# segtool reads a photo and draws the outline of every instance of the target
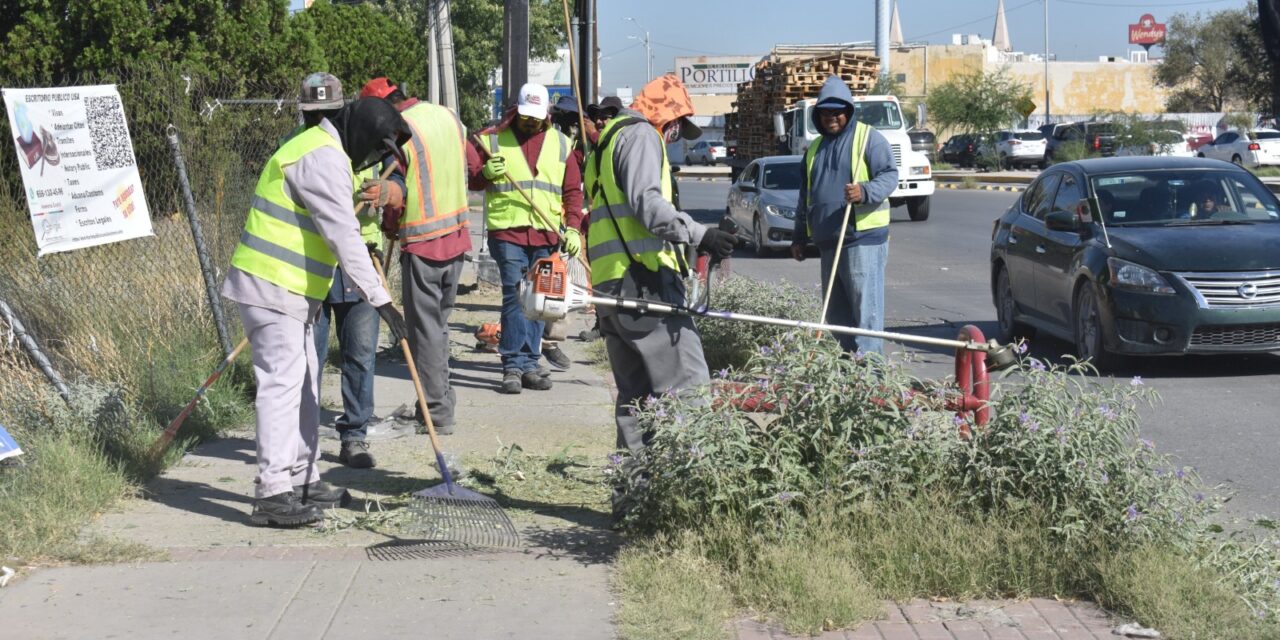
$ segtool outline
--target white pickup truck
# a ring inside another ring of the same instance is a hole
[[[1228,161],[1240,165],[1255,168],[1262,166],[1280,166],[1280,131],[1272,129],[1257,129],[1250,132],[1228,131],[1221,134],[1211,142],[1200,147],[1197,151],[1198,156]]]
[[[885,95],[854,96],[855,118],[876,128],[890,143],[899,176],[898,188],[890,195],[890,206],[907,205],[910,220],[925,221],[929,218],[931,197],[935,189],[930,162],[924,154],[912,149],[907,125],[896,97]],[[811,142],[820,136],[813,123],[812,112],[817,99],[807,99],[796,102],[792,108],[775,116],[775,133],[785,140],[791,154],[803,155]]]

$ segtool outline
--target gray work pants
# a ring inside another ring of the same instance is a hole
[[[319,420],[318,389],[319,369],[311,325],[273,310],[241,304],[239,308],[243,326],[253,350],[253,364],[257,387],[255,405],[258,474],[256,480],[256,497],[265,498],[292,490],[293,486],[308,484],[319,479],[315,464],[318,457],[318,432]]]
[[[646,331],[629,328],[624,316],[616,312],[600,316],[600,330],[605,342],[618,392],[615,408],[615,419],[617,427],[617,446],[638,453],[649,441],[651,434],[641,432],[637,418],[631,415],[629,408],[638,400],[670,391],[679,391],[709,384],[710,380],[701,342],[692,318],[679,316],[659,316],[648,319],[649,323],[656,323],[656,327]]]
[[[410,348],[419,377],[422,382],[432,422],[438,426],[455,425],[456,394],[449,381],[449,317],[454,306],[464,259],[463,255],[444,262],[431,261],[403,251],[401,257],[402,279],[402,295]]]

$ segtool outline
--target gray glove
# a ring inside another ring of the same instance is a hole
[[[395,307],[393,303],[389,302],[376,308],[379,315],[386,323],[391,333],[392,341],[396,344],[407,338],[407,329],[403,315]]]

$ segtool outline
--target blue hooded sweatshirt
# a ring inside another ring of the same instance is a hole
[[[845,208],[844,186],[852,181],[851,151],[854,129],[854,106],[852,94],[846,84],[837,76],[831,76],[825,82],[818,96],[818,105],[829,109],[832,101],[846,105],[850,123],[839,133],[832,135],[823,131],[818,121],[816,108],[812,111],[815,128],[823,133],[821,142],[815,154],[811,175],[801,182],[793,243],[802,245],[812,242],[823,250],[835,250]],[[897,188],[898,176],[890,145],[883,135],[873,128],[868,137],[864,158],[870,180],[861,184],[864,202],[855,204],[856,211],[875,209]],[[888,226],[857,233],[851,214],[845,237],[845,246],[882,244],[888,240]]]

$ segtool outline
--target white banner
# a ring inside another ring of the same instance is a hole
[[[3,93],[40,255],[76,249],[152,235],[151,219],[142,188],[123,107],[115,85],[36,89],[3,89]]]
[[[704,56],[700,57],[675,57],[676,74],[690,94],[698,95],[719,94],[737,94],[737,84],[753,80],[755,73],[755,64],[760,60],[760,56]]]

